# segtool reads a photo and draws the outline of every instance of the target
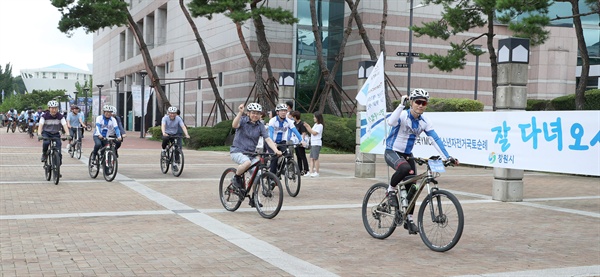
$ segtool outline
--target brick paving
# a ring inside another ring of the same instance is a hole
[[[369,276],[414,275],[449,276],[473,275],[478,276],[600,276],[600,178],[533,172],[525,172],[524,202],[508,203],[491,201],[493,169],[463,166],[451,168],[439,178],[441,188],[454,192],[462,203],[465,215],[465,230],[457,247],[445,253],[437,253],[428,249],[418,236],[410,236],[401,228],[385,240],[370,238],[362,223],[360,208],[365,191],[375,182],[385,182],[388,171],[382,159],[377,160],[377,178],[362,179],[354,177],[354,155],[321,155],[321,178],[303,178],[300,194],[295,199],[285,194],[283,209],[274,220],[263,219],[245,202],[237,212],[224,211],[218,199],[218,181],[223,170],[234,165],[226,152],[185,150],[186,165],[180,178],[159,172],[159,142],[139,138],[139,134],[130,134],[120,151],[119,176],[108,184],[101,175],[94,179],[89,178],[85,162],[93,144],[89,132],[84,140],[84,155],[80,161],[64,154],[63,177],[58,186],[45,181],[40,159],[41,142],[18,133],[0,132],[0,276],[276,276],[309,275]]]

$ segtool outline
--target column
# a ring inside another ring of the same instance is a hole
[[[496,112],[525,111],[527,104],[527,93],[529,50],[529,40],[521,38],[508,38],[499,40],[498,51],[498,85],[496,95]],[[524,171],[519,169],[500,168],[494,167],[494,173],[493,190],[492,195],[493,199],[506,202],[519,202],[523,200],[523,181]]]
[[[356,143],[355,152],[356,156],[355,161],[355,177],[362,178],[375,178],[375,168],[376,154],[364,153],[360,152],[360,142],[361,112],[366,112],[366,106],[357,103],[356,132]],[[358,69],[357,88],[360,89],[366,81],[370,73],[373,69],[377,61],[372,61],[361,61],[358,65]]]

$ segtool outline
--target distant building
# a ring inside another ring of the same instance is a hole
[[[82,85],[84,85],[86,81],[90,81],[92,77],[92,71],[80,69],[64,64],[58,64],[56,65],[43,68],[31,69],[25,69],[21,70],[21,76],[24,82],[27,92],[30,93],[34,90],[65,90],[72,99],[74,97],[75,85],[78,81]]]

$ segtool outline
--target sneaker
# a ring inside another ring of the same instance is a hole
[[[306,177],[310,177],[311,175],[311,173],[307,171],[308,172],[303,172],[305,173],[301,176]]]
[[[254,201],[255,200],[251,198],[249,201],[249,203],[250,207],[255,208],[256,206]],[[259,202],[259,207],[263,207],[264,206],[260,203]]]
[[[166,152],[165,149],[162,149],[161,153],[161,157],[165,157],[166,156]]]
[[[41,162],[43,163],[46,162],[47,158],[45,154],[42,154],[41,158]]]
[[[239,196],[242,198],[246,197],[245,196],[245,190],[242,178],[241,176],[234,175],[233,179],[232,177],[232,182],[233,186],[239,190]]]
[[[178,172],[178,166],[175,164],[172,165],[172,169],[174,172]]]
[[[409,234],[416,234],[420,231],[419,230],[415,223],[411,220],[408,220],[404,222],[404,229],[408,230],[409,232]]]
[[[310,177],[319,177],[320,176],[318,172],[315,172],[311,174]]]
[[[388,201],[390,205],[390,206],[398,208],[399,207],[397,193],[396,195],[396,191],[388,191],[386,196],[388,197]]]
[[[119,155],[117,150],[115,150],[115,154],[116,158],[119,158]]]

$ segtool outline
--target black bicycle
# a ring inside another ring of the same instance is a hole
[[[270,172],[265,159],[277,154],[267,153],[245,153],[243,154],[258,156],[258,160],[252,164],[250,168],[242,175],[244,189],[241,190],[232,183],[236,172],[236,168],[229,168],[224,171],[221,177],[219,185],[219,193],[221,202],[224,208],[229,211],[236,211],[246,197],[250,197],[250,203],[258,212],[263,218],[272,219],[278,214],[282,206],[283,200],[283,192],[280,180],[276,175]],[[251,177],[248,179],[244,176],[251,171]]]
[[[161,155],[160,164],[162,173],[165,174],[168,172],[170,166],[172,170],[172,174],[176,177],[180,176],[183,170],[184,166],[184,155],[181,147],[178,142],[182,136],[172,135],[174,136],[169,136],[169,140],[165,152],[161,151]]]
[[[46,181],[50,181],[51,179],[56,186],[58,184],[61,177],[60,170],[61,161],[60,156],[60,150],[57,145],[57,141],[62,140],[66,140],[66,138],[59,138],[43,137],[39,140],[50,141],[50,144],[45,154],[46,158],[43,168],[44,168]]]
[[[99,173],[100,167],[102,167],[105,180],[109,182],[113,181],[117,174],[118,168],[118,160],[115,151],[115,142],[116,138],[107,137],[102,139],[104,146],[98,150],[99,154],[94,156],[93,151],[90,155],[88,166],[89,174],[91,178],[96,178]]]
[[[442,252],[452,249],[458,242],[462,235],[464,224],[464,215],[460,202],[452,193],[438,188],[437,178],[443,170],[443,168],[453,164],[452,161],[440,161],[439,157],[435,156],[428,159],[422,158],[410,158],[420,165],[426,165],[427,169],[423,174],[408,176],[397,185],[401,190],[396,196],[400,207],[392,206],[387,193],[388,184],[382,183],[374,184],[367,192],[362,203],[362,215],[363,223],[368,233],[375,238],[384,239],[390,236],[398,225],[402,225],[407,221],[408,211],[412,211],[422,190],[427,187],[427,194],[420,206],[417,219],[419,234],[423,242],[432,250]],[[408,193],[403,186],[407,184],[412,184]]]
[[[81,136],[83,131],[83,127],[71,127],[75,130],[73,139],[73,143],[69,143],[69,153],[72,158],[75,157],[80,160],[82,153],[82,147]]]
[[[278,144],[278,146],[286,146],[286,148],[282,150],[283,154],[281,158],[278,159],[277,171],[276,174],[280,179],[282,175],[284,180],[287,192],[290,196],[295,197],[297,196],[300,190],[301,182],[301,176],[297,162],[294,159],[294,149],[298,145],[286,145]]]
[[[12,133],[14,133],[16,129],[16,125],[17,125],[14,119],[15,118],[10,117],[8,120],[7,130],[7,134],[11,129],[12,131]]]

